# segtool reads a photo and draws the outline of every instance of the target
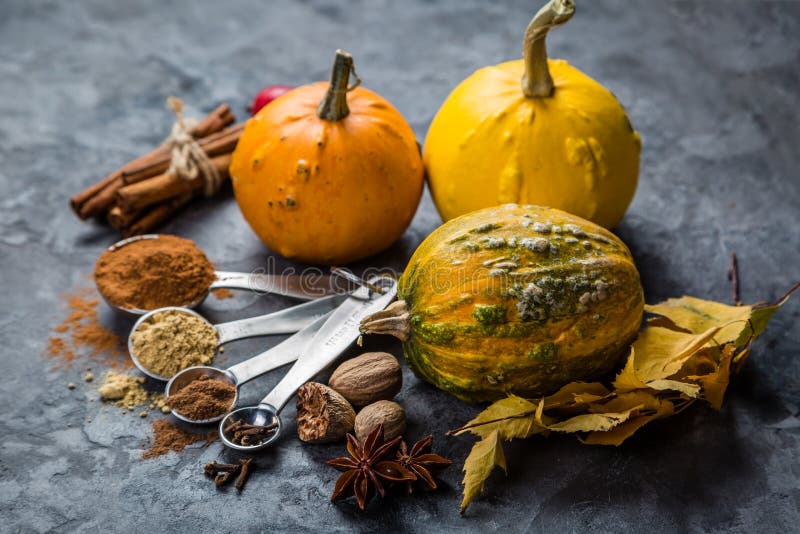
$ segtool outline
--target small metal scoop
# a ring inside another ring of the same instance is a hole
[[[165,395],[167,399],[201,376],[207,376],[212,379],[228,382],[236,387],[235,397],[231,405],[231,409],[237,405],[239,386],[255,378],[284,365],[295,361],[325,322],[330,314],[326,314],[276,346],[262,353],[225,370],[209,366],[197,366],[184,369],[171,378],[165,387]],[[181,414],[173,409],[172,414],[179,419],[190,423],[205,424],[219,421],[225,414],[202,420],[195,420]]]
[[[317,319],[329,313],[348,298],[347,294],[330,296],[318,299],[265,315],[213,325],[218,335],[218,346],[236,340],[259,336],[295,333],[312,323]],[[206,319],[191,309],[179,307],[167,307],[150,311],[139,318],[133,326],[128,338],[128,349],[131,359],[138,369],[146,375],[157,380],[167,381],[171,378],[158,375],[145,367],[138,359],[133,346],[133,335],[141,325],[147,321],[155,314],[170,310],[193,315],[210,324]]]
[[[280,411],[295,394],[298,388],[336,360],[349,345],[358,338],[360,321],[366,316],[384,309],[396,296],[396,281],[388,278],[373,277],[367,281],[370,285],[383,288],[383,294],[376,294],[365,285],[356,291],[333,312],[305,348],[297,361],[277,385],[258,405],[239,408],[227,414],[220,423],[219,431],[223,444],[233,449],[251,452],[263,449],[275,441],[280,433],[281,429]],[[240,445],[232,441],[233,436],[227,434],[224,430],[237,421],[242,421],[247,424],[260,426],[275,425],[274,432],[266,439],[255,445]]]
[[[202,297],[195,302],[181,306],[187,308],[194,308],[200,305],[212,290],[225,288],[255,291],[261,293],[271,293],[304,300],[311,300],[350,290],[351,286],[336,282],[334,277],[317,273],[302,275],[291,274],[281,275],[272,275],[260,273],[250,273],[215,271],[216,278]],[[160,238],[160,234],[145,234],[121,240],[110,246],[108,250],[113,251],[137,241]],[[148,313],[150,310],[117,306],[108,300],[100,291],[101,296],[111,308],[129,315],[138,316]],[[174,303],[180,305],[184,303]]]

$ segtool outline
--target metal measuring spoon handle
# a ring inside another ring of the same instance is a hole
[[[297,333],[275,346],[262,353],[228,368],[226,372],[232,379],[237,387],[255,378],[275,369],[296,361],[305,350],[307,346],[329,317],[330,313],[320,317]]]
[[[360,321],[365,317],[385,308],[396,297],[396,282],[391,280],[391,287],[386,287],[384,293],[373,298],[367,298],[370,294],[369,288],[362,287],[336,309],[316,334],[298,360],[281,381],[261,402],[260,406],[267,405],[278,413],[294,395],[297,389],[332,363],[358,338]]]
[[[305,328],[277,345],[245,361],[224,370],[209,366],[197,366],[184,369],[171,378],[165,387],[165,398],[167,399],[203,376],[230,384],[236,389],[230,410],[236,406],[239,398],[239,387],[250,380],[284,365],[294,362],[304,351],[307,345],[326,321],[327,315],[321,317]],[[201,420],[191,418],[171,408],[172,414],[179,419],[190,423],[203,424],[214,422],[223,418],[225,414]]]
[[[268,293],[306,300],[318,299],[329,295],[348,292],[347,284],[330,275],[316,274],[296,274],[274,275],[259,273],[251,273],[216,271],[216,279],[211,285],[209,290],[219,289],[221,288],[247,290],[259,293]]]
[[[256,317],[242,319],[214,325],[217,331],[219,345],[235,340],[258,336],[294,333],[305,327],[320,317],[330,312],[348,298],[347,294],[324,297],[276,312]]]

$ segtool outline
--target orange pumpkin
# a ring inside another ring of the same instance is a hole
[[[319,82],[297,88],[274,100],[249,120],[232,156],[230,172],[236,199],[246,220],[265,244],[285,257],[310,263],[335,264],[351,262],[379,252],[397,240],[410,223],[420,200],[424,177],[423,164],[413,131],[398,111],[382,97],[364,88],[348,85],[353,68],[353,57],[339,49],[336,55],[330,83]]]

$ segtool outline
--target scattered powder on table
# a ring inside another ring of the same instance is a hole
[[[154,458],[166,454],[171,451],[178,452],[182,451],[185,447],[196,442],[205,441],[209,444],[217,439],[217,435],[216,431],[210,431],[206,434],[196,434],[187,432],[175,426],[165,419],[160,419],[152,423],[153,438],[153,442],[149,449],[144,452],[142,456],[145,459]]]
[[[120,307],[150,310],[168,306],[180,306],[195,303],[205,296],[216,275],[212,264],[193,241],[169,235],[161,235],[155,239],[140,239],[117,248],[107,250],[97,260],[94,273],[94,279],[101,294],[109,302]]]
[[[236,387],[229,382],[213,379],[208,376],[201,376],[185,386],[175,394],[169,397],[168,402],[172,409],[184,416],[194,420],[204,420],[219,416],[229,411],[233,404],[236,394]]]
[[[230,289],[224,288],[218,288],[211,291],[216,299],[221,300],[229,299],[234,297],[234,293]]]
[[[188,367],[208,364],[213,360],[218,342],[218,336],[214,327],[194,314],[178,310],[169,310],[155,314],[146,321],[140,324],[131,335],[133,353],[144,367],[155,374],[167,378]]]
[[[138,377],[122,373],[110,371],[106,377],[103,384],[99,387],[98,391],[102,400],[127,409],[132,409],[138,406],[146,403],[149,399],[149,392],[142,387],[145,381],[144,377]]]
[[[121,338],[101,324],[96,309],[99,303],[92,289],[83,289],[76,293],[65,295],[70,312],[53,330],[55,335],[49,337],[45,355],[49,358],[57,362],[56,367],[72,367],[74,361],[80,356],[85,356],[102,362],[110,367],[114,367],[119,364],[133,366],[127,356]]]

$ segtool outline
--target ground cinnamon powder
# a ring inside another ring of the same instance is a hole
[[[168,398],[168,403],[171,408],[182,415],[193,420],[204,420],[213,418],[223,414],[231,409],[236,395],[236,387],[229,382],[213,379],[204,375],[194,380],[176,393]]]
[[[211,291],[215,298],[219,300],[224,300],[229,299],[234,297],[234,293],[230,289],[224,288],[218,288]]]
[[[206,256],[191,240],[169,235],[161,235],[155,239],[141,239],[112,250],[105,251],[98,259],[95,267],[94,278],[101,295],[110,303],[122,307],[149,310],[167,306],[182,306],[195,303],[204,297],[215,278],[214,268]]]
[[[160,419],[152,423],[153,438],[153,442],[150,448],[143,453],[142,458],[147,459],[154,458],[169,453],[170,451],[179,452],[189,445],[197,442],[204,441],[210,443],[216,440],[218,434],[214,431],[210,431],[206,434],[196,434],[187,432],[175,426],[165,419]]]
[[[133,366],[127,357],[122,340],[113,332],[101,325],[96,308],[100,304],[93,291],[90,287],[65,296],[70,312],[64,320],[53,329],[54,335],[49,338],[45,354],[49,358],[57,361],[58,366],[71,367],[79,353],[93,359],[98,360],[113,368],[118,364]]]

